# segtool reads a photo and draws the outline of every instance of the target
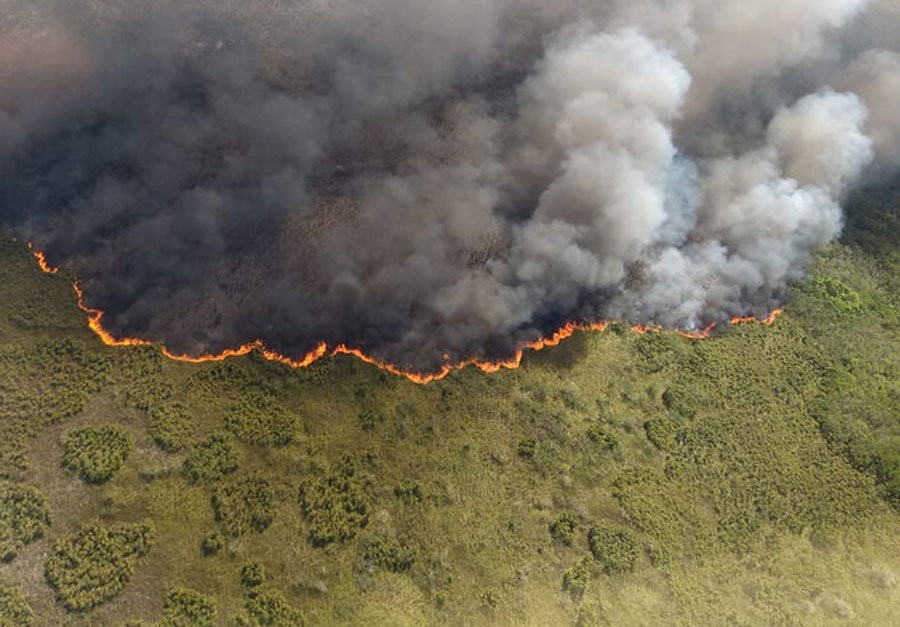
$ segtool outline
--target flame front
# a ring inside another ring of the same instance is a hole
[[[36,260],[43,273],[50,274],[57,274],[60,268],[49,265],[44,252],[35,249],[32,243],[28,242],[26,246]]]
[[[330,348],[323,341],[301,359],[293,359],[269,348],[260,339],[219,353],[194,356],[174,353],[162,345],[160,350],[164,356],[175,361],[191,363],[218,362],[256,352],[269,361],[280,363],[293,368],[307,367],[326,356],[349,355],[394,375],[403,377],[417,384],[426,384],[443,379],[453,372],[472,366],[486,373],[493,373],[501,370],[518,368],[521,364],[525,351],[538,351],[555,346],[577,333],[602,331],[608,328],[610,322],[579,323],[569,322],[549,336],[526,343],[509,359],[497,361],[483,361],[475,358],[454,363],[447,362],[436,373],[426,374],[405,370],[398,366],[375,358],[358,349],[341,344]],[[117,338],[104,328],[102,321],[105,311],[86,305],[84,292],[76,278],[72,283],[78,306],[87,316],[88,327],[106,346],[152,346],[155,342],[139,338]],[[776,309],[763,319],[752,317],[736,317],[731,319],[732,324],[760,323],[771,326],[784,309]],[[27,245],[43,273],[56,274],[59,269],[50,265],[43,252],[35,250],[30,244]],[[701,331],[675,331],[681,336],[694,340],[707,339],[717,325],[711,324]],[[663,332],[659,326],[633,325],[631,331],[641,334]]]

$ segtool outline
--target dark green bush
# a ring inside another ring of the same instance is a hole
[[[276,447],[288,445],[293,442],[296,436],[297,424],[296,416],[286,410],[271,396],[259,393],[253,393],[243,397],[231,406],[225,418],[225,427],[238,439],[247,443],[267,447]]]
[[[394,494],[396,498],[406,505],[410,505],[422,502],[424,498],[424,492],[420,483],[416,481],[408,481],[397,485],[394,489]]]
[[[221,523],[224,534],[233,537],[238,537],[251,530],[261,532],[267,528],[276,515],[275,492],[269,481],[259,476],[249,476],[238,480],[228,485],[220,487],[212,496],[212,504],[216,520]]]
[[[219,531],[213,531],[206,535],[201,545],[202,553],[207,556],[214,555],[224,547],[226,543],[226,537]]]
[[[31,627],[34,623],[34,616],[30,607],[18,589],[12,587],[0,586],[0,627]]]
[[[265,592],[248,599],[245,606],[250,616],[252,625],[283,627],[302,627],[305,623],[302,612],[291,606],[279,592]]]
[[[45,495],[35,487],[0,480],[0,561],[6,562],[12,560],[23,546],[41,537],[50,524],[50,512]]]
[[[384,422],[384,416],[379,412],[370,408],[365,408],[359,413],[358,418],[359,423],[362,429],[367,432],[371,432]]]
[[[534,438],[527,438],[518,443],[517,452],[518,456],[524,459],[533,459],[535,455],[537,443]]]
[[[562,582],[562,589],[567,592],[576,600],[580,599],[584,594],[592,578],[592,566],[589,558],[585,557],[573,564],[564,572]]]
[[[148,411],[146,424],[148,433],[155,443],[165,452],[172,453],[180,451],[189,441],[192,435],[192,418],[184,404],[180,403],[156,405]]]
[[[240,576],[241,584],[249,594],[256,594],[257,590],[265,581],[265,575],[264,570],[261,564],[254,562],[241,567]]]
[[[363,559],[370,568],[380,568],[394,572],[405,572],[409,570],[415,561],[415,553],[402,541],[395,538],[377,536],[365,540],[363,547]]]
[[[87,610],[107,601],[120,593],[133,575],[138,558],[145,556],[150,548],[152,540],[151,527],[146,524],[121,524],[104,527],[91,523],[57,540],[46,563],[45,572],[47,580],[56,593],[58,599],[68,610],[79,611]]]
[[[574,542],[579,523],[577,515],[573,512],[563,512],[557,519],[550,523],[549,528],[550,533],[554,540],[571,547]]]
[[[126,460],[134,445],[134,439],[131,433],[118,425],[110,424],[97,426],[86,426],[69,431],[64,440],[63,465],[79,474],[87,483],[102,483],[110,479]]]
[[[238,466],[237,456],[227,437],[223,435],[214,434],[194,446],[187,455],[182,464],[182,472],[187,480],[193,483],[210,482],[219,480],[225,475],[235,471]]]
[[[163,614],[160,623],[160,627],[206,627],[214,624],[216,612],[215,604],[212,598],[189,588],[174,588],[169,591],[165,597]]]
[[[302,510],[310,525],[310,538],[315,545],[322,546],[335,541],[344,541],[354,537],[358,529],[365,527],[368,523],[369,507],[363,487],[359,484],[358,473],[353,463],[345,460],[337,470],[323,477],[312,479],[300,486],[300,499]]]
[[[599,423],[594,423],[587,429],[587,436],[590,441],[601,450],[607,452],[611,452],[620,448],[620,444],[615,432],[612,427]]]
[[[606,574],[616,574],[629,572],[633,570],[638,557],[639,541],[634,532],[624,527],[600,526],[602,527],[592,527],[588,535],[589,546],[592,554]]]
[[[698,404],[696,399],[687,385],[677,384],[668,388],[663,392],[662,399],[665,406],[670,412],[676,416],[687,419],[693,418],[696,415]]]

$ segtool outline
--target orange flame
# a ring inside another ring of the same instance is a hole
[[[493,373],[501,370],[518,368],[521,364],[525,351],[540,351],[546,348],[556,346],[576,333],[603,331],[609,326],[608,322],[581,323],[569,322],[549,336],[526,343],[516,351],[515,355],[505,360],[495,361],[482,361],[475,358],[454,363],[445,363],[437,373],[426,374],[405,370],[398,366],[372,357],[359,349],[340,344],[330,349],[323,341],[301,359],[293,359],[269,348],[260,339],[232,349],[226,349],[219,353],[194,356],[174,353],[164,346],[159,347],[165,357],[180,362],[195,363],[218,362],[256,352],[269,361],[280,363],[293,368],[307,367],[326,356],[349,355],[389,373],[423,385],[443,379],[453,372],[472,366],[486,373]],[[73,284],[78,306],[87,316],[88,327],[106,346],[152,346],[155,342],[139,338],[117,338],[104,328],[102,320],[106,312],[86,305],[83,290],[76,279]],[[732,324],[760,323],[771,326],[784,309],[775,309],[764,320],[753,317],[736,317],[731,319]],[[716,326],[714,322],[701,331],[675,331],[683,337],[695,340],[708,338]],[[48,265],[42,252],[33,250],[29,243],[29,247],[43,272],[54,275],[59,269]],[[633,325],[631,331],[641,334],[663,332],[659,326]]]
[[[57,274],[60,268],[49,265],[45,253],[39,250],[35,250],[32,243],[28,242],[26,246],[36,260],[41,270],[47,274]]]

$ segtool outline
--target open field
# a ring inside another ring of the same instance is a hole
[[[556,348],[526,355],[522,368],[488,375],[470,369],[422,387],[343,355],[297,371],[251,356],[198,366],[168,361],[155,348],[107,348],[86,327],[65,271],[45,276],[22,245],[0,243],[0,514],[0,624],[15,624],[30,616],[39,625],[169,624],[600,624],[888,624],[896,621],[900,599],[900,279],[896,199],[887,193],[850,221],[848,240],[821,253],[810,280],[791,293],[787,313],[772,326],[738,325],[709,340],[692,341],[668,333],[639,335],[615,324],[607,332],[578,335]]]

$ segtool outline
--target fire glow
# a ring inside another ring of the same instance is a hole
[[[611,323],[603,321],[590,323],[569,322],[549,336],[526,343],[518,349],[513,357],[498,361],[483,361],[475,358],[454,363],[446,363],[435,373],[420,373],[404,370],[396,365],[376,359],[357,348],[352,348],[342,344],[332,347],[323,342],[319,344],[301,359],[293,359],[269,348],[260,339],[216,354],[206,354],[195,356],[174,353],[164,346],[160,347],[162,354],[171,360],[190,363],[218,362],[256,352],[268,361],[276,362],[295,368],[308,367],[326,356],[350,355],[391,374],[405,378],[414,383],[423,385],[443,379],[453,372],[472,366],[486,373],[493,373],[505,369],[514,369],[519,367],[526,351],[540,351],[546,348],[556,346],[577,333],[605,331]],[[105,345],[114,347],[133,346],[154,346],[155,342],[140,338],[116,338],[103,325],[104,310],[87,306],[84,292],[76,278],[72,283],[78,306],[87,316],[88,327]],[[757,323],[771,326],[784,309],[775,309],[764,320],[752,316],[731,318],[731,325]],[[58,274],[59,268],[50,265],[43,252],[36,250],[29,242],[27,246],[44,274]],[[701,331],[674,331],[681,336],[693,340],[708,339],[717,325],[711,324]],[[637,334],[658,333],[663,331],[660,327],[636,325],[630,329]]]

